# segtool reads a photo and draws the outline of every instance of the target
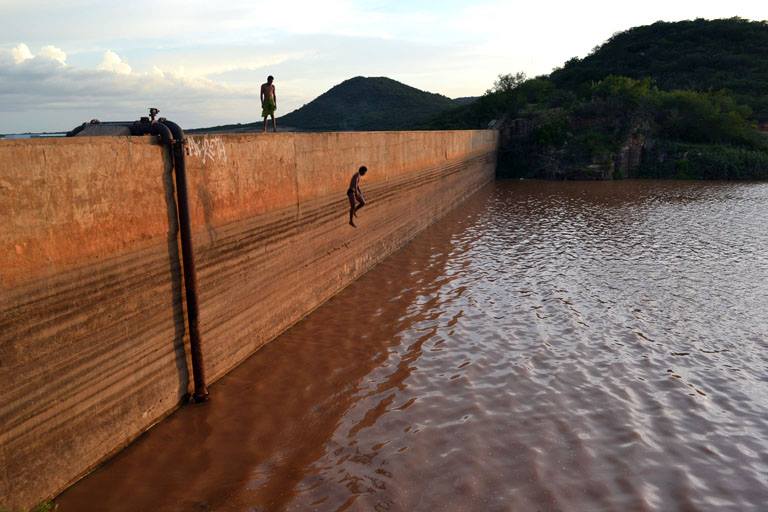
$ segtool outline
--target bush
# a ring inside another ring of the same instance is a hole
[[[713,93],[699,93],[692,91],[672,91],[670,92],[657,92],[654,97],[656,116],[660,136],[674,140],[693,143],[729,144],[757,149],[765,146],[765,141],[755,129],[754,123],[750,122],[751,109],[735,102],[733,98],[723,92]]]
[[[666,141],[657,145],[642,165],[640,171],[641,177],[684,179],[718,179],[737,180],[768,179],[768,151],[764,150],[711,144],[689,144]]]

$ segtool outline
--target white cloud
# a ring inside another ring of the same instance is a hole
[[[9,50],[0,48],[0,59],[5,60],[9,58],[16,64],[20,64],[27,61],[37,58],[58,62],[60,64],[65,64],[67,56],[65,52],[56,46],[49,45],[43,46],[37,54],[34,55],[26,43],[20,43]]]
[[[11,50],[11,54],[15,62],[19,63],[29,59],[33,59],[33,55],[27,45],[22,42],[15,47]]]
[[[61,64],[65,64],[67,56],[65,52],[59,48],[51,45],[46,45],[41,48],[37,55],[38,56],[46,58],[57,61]]]
[[[60,64],[65,55],[48,48],[35,56],[18,61],[12,50],[0,50],[0,133],[9,132],[70,129],[84,121],[93,118],[105,120],[130,120],[146,114],[146,109],[151,106],[159,107],[164,115],[186,127],[206,126],[243,119],[244,111],[253,110],[246,120],[255,120],[257,116],[258,93],[251,88],[230,86],[202,77],[184,76],[157,68],[145,73],[127,72],[130,67],[117,57],[106,59],[109,69],[92,69]]]
[[[132,69],[130,65],[123,61],[119,55],[110,49],[104,52],[102,60],[98,67],[98,69],[115,73],[127,75],[131,73]]]
[[[302,48],[280,49],[255,45],[248,46],[217,46],[192,50],[186,49],[167,50],[152,58],[152,66],[165,70],[173,70],[177,75],[192,76],[202,76],[221,75],[231,71],[246,70],[256,70],[276,66],[289,61],[301,60],[315,55],[316,51],[311,48],[306,49]]]

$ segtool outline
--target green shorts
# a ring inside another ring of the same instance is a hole
[[[271,115],[274,116],[276,108],[276,102],[272,99],[266,99],[262,104],[262,117],[266,118]]]

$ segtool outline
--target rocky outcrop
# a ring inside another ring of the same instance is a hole
[[[589,151],[577,146],[577,135],[598,126],[607,124],[605,120],[594,119],[571,118],[567,120],[567,134],[559,145],[551,143],[551,133],[538,134],[542,128],[551,130],[545,118],[500,118],[495,127],[500,131],[501,173],[516,177],[527,177],[560,180],[607,180],[637,177],[645,157],[647,147],[653,144],[649,122],[641,119],[631,122],[622,143],[614,150]],[[541,139],[545,139],[547,143],[542,143]]]
[[[613,162],[613,168],[610,175],[613,178],[636,178],[646,152],[646,147],[649,143],[649,139],[644,130],[636,129],[631,132],[624,143],[616,153]]]

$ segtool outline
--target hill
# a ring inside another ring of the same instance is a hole
[[[763,50],[768,44],[768,24],[735,19],[707,21],[699,20],[670,23],[660,22],[617,34],[584,59],[573,59],[550,75],[528,80],[523,74],[501,75],[492,89],[472,104],[451,109],[435,117],[423,126],[436,129],[483,128],[492,120],[503,132],[499,174],[516,177],[574,178],[665,177],[687,178],[768,179],[768,138],[756,129],[768,119],[768,53]]]
[[[701,19],[671,23],[658,22],[651,25],[638,27],[616,34],[583,59],[572,59],[549,76],[558,87],[573,89],[588,83],[601,80],[610,75],[619,75],[637,79],[650,78],[662,90],[684,89],[699,91],[727,90],[736,99],[752,108],[757,118],[768,121],[768,23],[733,18],[707,21]]]
[[[335,86],[309,103],[277,119],[278,128],[301,131],[323,131],[392,130],[405,129],[424,122],[441,112],[477,101],[476,97],[458,98],[454,100],[438,94],[426,92],[385,77],[363,77],[359,76],[347,80]],[[261,120],[251,123],[241,123],[186,130],[190,133],[231,132],[248,132],[262,130],[263,124]]]
[[[440,112],[458,105],[454,101],[442,95],[425,92],[385,77],[354,77],[335,86],[308,104],[278,119],[278,126],[289,126],[304,130],[391,130],[402,129],[424,120]]]
[[[454,103],[458,106],[468,105],[469,104],[473,103],[478,100],[478,96],[473,96],[469,97],[463,97],[453,98]]]

